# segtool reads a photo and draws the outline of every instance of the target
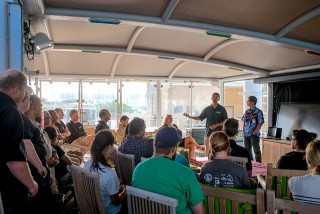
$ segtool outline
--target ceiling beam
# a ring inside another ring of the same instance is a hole
[[[223,78],[220,79],[221,82],[231,82],[235,81],[246,80],[253,79],[261,77],[261,75],[256,75],[250,74],[248,75],[241,75],[229,77]]]
[[[275,40],[279,40],[281,38],[289,32],[306,21],[320,14],[320,7],[318,7],[308,12],[297,18],[291,22],[283,28],[278,32],[275,35]]]
[[[278,76],[269,77],[265,77],[254,79],[254,83],[266,83],[281,82],[285,82],[289,81],[305,79],[307,78],[320,77],[320,71],[316,72],[304,73],[297,74]]]
[[[270,72],[269,74],[272,75],[276,75],[290,73],[304,71],[319,69],[320,69],[320,64],[316,64],[316,65],[305,66],[294,68],[279,70]]]
[[[168,4],[168,5],[165,10],[161,18],[163,23],[166,23],[170,17],[172,13],[178,4],[180,0],[171,0]]]
[[[45,75],[48,77],[50,73],[50,69],[49,62],[47,54],[47,51],[43,50],[40,51],[40,52],[43,58],[45,71]]]
[[[140,27],[137,27],[135,31],[131,37],[127,47],[127,52],[131,52],[131,51],[136,40],[139,35],[146,27],[142,26],[138,26]]]
[[[243,40],[227,39],[229,40],[226,40],[222,42],[214,47],[213,48],[213,49],[209,51],[203,59],[203,61],[207,61],[216,53],[223,48],[235,43],[239,42],[243,42]]]
[[[189,55],[177,54],[165,52],[146,50],[136,49],[132,49],[129,54],[125,48],[104,47],[100,46],[75,45],[69,45],[55,44],[52,50],[59,51],[73,51],[80,52],[84,50],[87,51],[99,51],[103,53],[108,53],[128,55],[138,55],[156,57],[162,56],[177,59],[183,61],[196,62],[204,64],[223,67],[228,67],[226,68],[232,67],[240,69],[246,72],[263,75],[268,75],[269,73],[268,71],[261,69],[254,68],[249,66],[217,60],[210,59],[204,63],[202,57],[198,57]]]
[[[219,81],[219,79],[213,78],[202,78],[196,77],[198,78],[188,77],[173,77],[173,78],[169,80],[167,76],[136,76],[132,75],[130,76],[114,76],[114,78],[110,81],[123,80],[121,81],[132,80],[156,80],[169,81],[167,82],[174,81]],[[78,79],[90,81],[109,81],[109,77],[104,75],[79,75],[77,76],[69,74],[50,74],[50,76],[46,76],[45,74],[40,74],[36,77],[40,80],[51,80],[56,79],[73,81]]]
[[[191,31],[193,31],[196,29],[206,31],[213,31],[226,33],[230,33],[235,39],[239,34],[242,39],[252,40],[253,39],[271,45],[280,46],[287,45],[284,47],[296,49],[298,47],[303,49],[307,48],[311,50],[320,51],[320,45],[318,44],[301,41],[282,37],[278,40],[276,40],[274,35],[253,31],[237,28],[228,27],[203,23],[187,21],[170,19],[164,24],[177,27],[182,27],[186,30],[192,28]],[[118,13],[107,12],[86,10],[72,9],[46,8],[44,16],[46,18],[60,20],[78,20],[87,21],[91,17],[107,19],[111,19],[122,20],[122,23],[135,25],[142,26],[146,23],[151,23],[158,26],[164,26],[161,17],[155,17],[139,15]]]
[[[118,54],[115,59],[113,63],[112,70],[111,71],[110,78],[114,78],[114,77],[116,70],[117,67],[120,60],[122,56],[122,54]]]
[[[176,66],[175,67],[172,71],[171,71],[169,76],[168,79],[172,79],[172,78],[174,75],[180,68],[189,63],[190,62],[181,62]]]

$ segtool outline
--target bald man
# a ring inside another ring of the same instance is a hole
[[[26,77],[20,72],[15,70],[6,70],[0,74],[0,98],[1,102],[0,107],[0,134],[1,138],[0,147],[1,145],[0,154],[0,172],[1,176],[0,189],[5,213],[21,213],[28,212],[29,206],[28,195],[32,197],[36,195],[38,191],[38,186],[32,177],[27,162],[26,154],[23,142],[23,121],[15,103],[20,103],[24,98],[27,85]]]

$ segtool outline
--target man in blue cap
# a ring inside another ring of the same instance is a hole
[[[175,159],[176,151],[180,141],[180,136],[177,130],[172,127],[163,127],[156,133],[154,144],[154,152],[153,157],[142,162],[135,168],[132,179],[132,186],[149,191],[170,197],[178,200],[178,206],[176,209],[176,213],[203,213],[203,204],[202,206],[203,194],[199,184],[193,172],[188,168],[174,161]]]

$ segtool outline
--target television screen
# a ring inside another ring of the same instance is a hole
[[[280,110],[277,119],[277,127],[282,128],[282,134],[281,138],[286,139],[287,137],[291,138],[291,134],[293,130],[298,129],[304,129],[310,132],[314,132],[315,133],[320,134],[320,103],[315,104],[295,103],[281,103]]]

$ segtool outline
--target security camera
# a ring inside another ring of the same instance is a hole
[[[40,70],[30,71],[27,70],[23,72],[25,75],[30,76],[38,76],[40,72],[38,71]]]

